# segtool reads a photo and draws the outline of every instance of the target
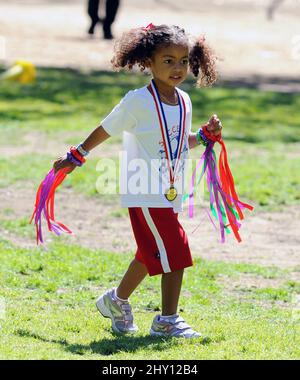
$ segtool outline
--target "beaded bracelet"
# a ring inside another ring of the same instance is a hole
[[[203,128],[200,129],[200,134],[203,141],[207,144],[211,141],[209,139],[205,134]]]
[[[80,154],[75,146],[72,146],[67,154],[67,158],[73,163],[77,166],[82,166],[86,161],[86,159]]]
[[[196,138],[200,146],[200,144],[201,144],[205,146],[209,143],[208,142],[206,138],[207,137],[203,138],[203,133],[202,128],[199,128],[196,134]]]
[[[86,159],[77,151],[76,147],[72,146],[70,149],[70,153],[79,161],[83,163],[85,163]]]
[[[67,156],[68,160],[77,166],[81,166],[84,164],[78,160],[69,152],[67,152]]]

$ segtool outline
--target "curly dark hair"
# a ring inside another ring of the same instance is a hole
[[[152,57],[154,52],[160,47],[172,44],[185,45],[189,47],[189,69],[197,79],[196,86],[199,87],[211,86],[217,79],[216,63],[217,57],[214,52],[207,43],[204,36],[190,40],[184,29],[174,25],[169,26],[164,24],[155,26],[151,24],[151,28],[146,28],[142,27],[130,29],[129,31],[123,33],[121,37],[116,40],[114,47],[114,55],[111,61],[114,71],[119,71],[122,69],[132,70],[136,64],[143,73],[146,67],[146,60]]]

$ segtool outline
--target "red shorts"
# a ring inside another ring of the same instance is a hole
[[[191,254],[186,233],[178,220],[178,213],[174,213],[173,208],[158,208],[136,207],[129,207],[129,214],[134,234],[137,244],[137,250],[135,258],[146,266],[150,276],[176,271],[193,265]]]

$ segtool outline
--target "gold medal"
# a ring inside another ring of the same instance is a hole
[[[177,192],[176,188],[172,185],[171,186],[167,191],[165,194],[165,198],[166,197],[168,201],[173,201],[175,200],[177,196]]]

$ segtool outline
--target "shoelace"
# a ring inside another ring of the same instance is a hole
[[[124,318],[123,318],[125,325],[127,325],[133,322],[133,317],[131,311],[132,309],[129,303],[124,303],[120,305],[121,310]]]

